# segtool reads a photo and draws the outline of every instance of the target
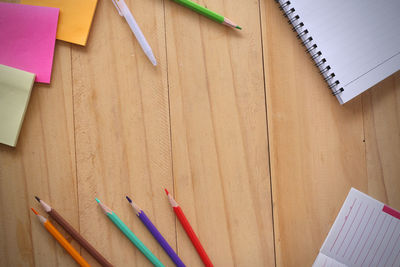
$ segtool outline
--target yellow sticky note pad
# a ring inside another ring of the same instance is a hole
[[[27,105],[29,101],[32,88],[35,78],[35,74],[34,74],[10,67],[4,65],[0,65],[0,143],[2,143],[11,146],[16,146],[18,138],[24,117]]]
[[[87,41],[89,32],[93,18],[97,3],[97,0],[21,0],[21,4],[26,4],[31,5],[52,7],[59,8],[60,12],[56,39],[85,46]]]

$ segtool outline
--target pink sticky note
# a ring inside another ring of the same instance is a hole
[[[35,81],[45,83],[50,83],[56,35],[59,11],[59,8],[44,7],[6,3],[0,3],[0,64],[6,65],[29,72],[37,74]]]

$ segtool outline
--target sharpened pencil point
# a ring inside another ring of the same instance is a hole
[[[164,189],[167,195],[169,195],[169,193],[167,189],[165,187]]]
[[[38,213],[35,209],[31,208],[32,211],[37,215],[38,215]]]
[[[239,26],[234,27],[240,30],[241,30],[243,29]]]
[[[98,202],[96,203],[101,203],[99,199],[97,198],[94,199]]]
[[[36,196],[35,195],[35,199],[39,202],[40,202],[40,198]]]
[[[132,204],[132,201],[127,195],[126,198],[130,204],[131,202]]]

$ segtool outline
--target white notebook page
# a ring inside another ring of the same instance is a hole
[[[327,237],[313,266],[317,267],[324,266],[379,266],[381,267],[388,266],[400,267],[400,213],[394,210],[380,202],[357,190],[352,187]]]
[[[326,254],[319,253],[313,265],[313,266],[330,267],[345,267],[347,266],[343,264],[325,255]]]
[[[308,36],[312,36],[314,43],[318,45],[318,50],[322,52],[320,59],[325,58],[335,74],[335,79],[339,80],[340,84],[337,88],[344,87],[344,92],[338,95],[339,101],[344,103],[400,69],[400,0],[334,0],[291,0],[290,8],[295,8],[295,13],[301,17],[297,22],[303,22],[309,32]]]

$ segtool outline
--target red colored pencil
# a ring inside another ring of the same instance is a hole
[[[165,189],[165,191],[168,197],[170,203],[172,207],[182,226],[186,232],[199,255],[205,266],[209,267],[213,267],[213,265],[205,250],[204,249],[186,217],[176,201],[174,199],[169,193],[167,189]]]

